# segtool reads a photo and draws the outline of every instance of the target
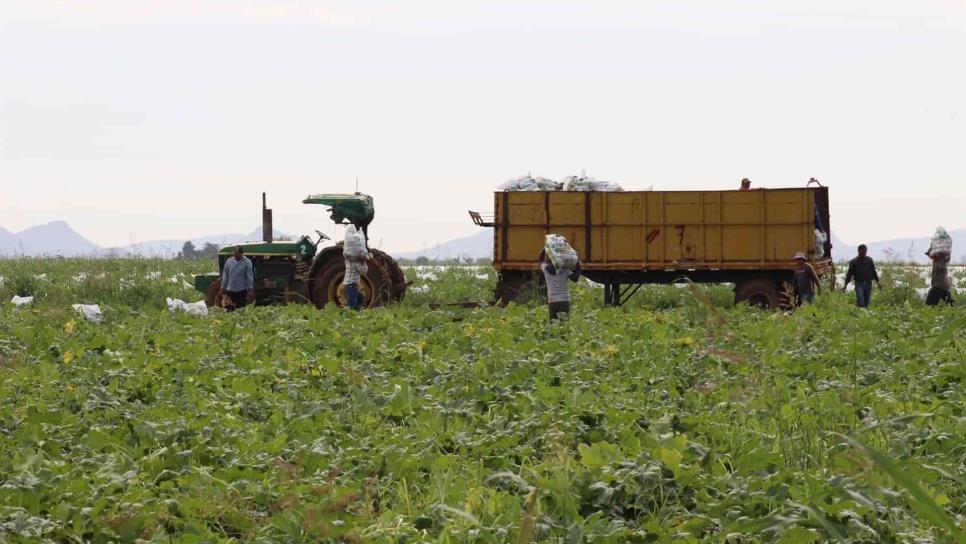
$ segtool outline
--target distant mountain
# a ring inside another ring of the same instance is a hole
[[[43,225],[35,226],[14,234],[0,227],[0,257],[35,256],[73,256],[94,257],[115,256],[174,257],[180,252],[186,240],[178,239],[148,241],[121,247],[102,248],[86,239],[75,231],[64,221],[54,221]],[[243,242],[260,240],[262,233],[260,226],[248,234],[233,233],[200,237],[190,240],[199,250],[207,243],[213,243],[220,246]],[[275,231],[274,236],[276,240],[287,236],[282,231]]]
[[[472,259],[487,257],[493,257],[493,229],[483,229],[482,231],[470,236],[460,238],[445,242],[424,250],[398,254],[393,254],[394,257],[410,259],[421,257],[426,257],[432,260],[441,260],[454,259],[458,257]]]
[[[121,247],[102,249],[100,255],[160,257],[166,258],[175,257],[181,251],[186,240],[182,239],[169,239],[167,240],[156,240],[143,242]],[[210,243],[220,246],[262,240],[262,230],[259,226],[249,234],[231,233],[194,238],[190,240],[199,251],[205,244]],[[272,237],[277,240],[285,238],[287,234],[281,231],[275,230]]]
[[[12,253],[16,245],[16,239],[13,233],[1,227],[0,228],[0,255],[8,252]]]
[[[916,238],[904,238],[881,241],[865,242],[868,247],[868,253],[875,260],[882,262],[894,261],[911,262],[926,264],[930,262],[925,253],[930,246],[931,236]],[[966,229],[948,231],[953,240],[953,250],[952,261],[957,262],[966,262]],[[833,249],[832,253],[835,260],[845,260],[850,259],[857,254],[857,245],[847,244],[836,238],[833,233],[832,238]]]
[[[99,249],[97,245],[86,239],[71,228],[64,220],[50,222],[44,225],[34,226],[15,234],[4,231],[8,236],[0,232],[0,254],[37,256],[50,255],[67,255],[90,256],[96,255]]]
[[[17,233],[0,228],[0,257],[33,256],[88,256],[92,257],[117,256],[174,257],[180,252],[186,239],[153,240],[121,247],[102,248],[86,239],[75,231],[64,221],[54,221],[43,225],[38,225]],[[438,244],[428,249],[404,253],[392,253],[394,257],[412,259],[424,256],[433,260],[445,260],[459,258],[473,259],[491,257],[493,252],[493,229],[484,229],[473,235],[459,238]],[[930,244],[930,236],[866,242],[871,256],[881,262],[897,260],[924,263],[929,262],[924,253]],[[261,239],[261,227],[247,234],[233,233],[196,237],[190,240],[199,249],[209,242],[221,246]],[[949,232],[954,241],[953,260],[957,262],[966,262],[966,228]],[[833,254],[836,260],[847,260],[856,254],[856,245],[847,244],[832,234]],[[287,238],[285,233],[277,230],[274,234],[275,239]]]

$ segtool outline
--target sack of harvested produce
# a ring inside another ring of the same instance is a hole
[[[588,191],[619,192],[624,190],[618,183],[601,180],[583,174],[580,176],[568,176],[562,179],[561,183],[564,187],[566,191]]]
[[[952,248],[952,240],[950,236],[944,228],[940,226],[936,230],[931,240],[931,244],[927,254],[930,258],[935,258],[951,254]]]
[[[576,269],[579,259],[576,251],[570,246],[565,237],[555,234],[546,235],[545,249],[547,257],[556,270],[572,270]]]
[[[819,229],[814,229],[815,237],[815,259],[822,259],[825,255],[825,244],[827,240],[827,235]]]
[[[567,176],[560,181],[563,184],[566,191],[591,191],[591,185],[593,178],[582,176]]]
[[[351,259],[364,259],[367,254],[366,242],[364,233],[356,229],[354,225],[347,226],[344,240],[343,253],[346,258]]]
[[[555,191],[560,189],[561,185],[549,179],[540,177],[533,178],[529,175],[510,180],[498,186],[500,190],[517,192],[524,191]]]
[[[596,181],[591,184],[591,190],[595,191],[608,192],[623,192],[622,186],[617,183],[608,181]]]
[[[73,304],[72,308],[83,316],[88,321],[100,323],[103,319],[103,315],[98,304]]]
[[[172,312],[182,311],[192,315],[196,315],[203,316],[208,315],[208,309],[204,301],[201,301],[193,303],[187,303],[179,299],[173,299],[169,297],[166,300],[167,308]]]

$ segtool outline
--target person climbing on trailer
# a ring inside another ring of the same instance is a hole
[[[538,257],[539,266],[544,276],[547,288],[549,322],[557,321],[569,316],[571,304],[568,281],[578,282],[581,272],[581,264],[576,252],[569,244],[563,236],[552,234],[546,237],[546,245]]]

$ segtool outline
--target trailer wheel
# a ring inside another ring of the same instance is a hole
[[[510,302],[523,302],[540,296],[542,276],[538,276],[532,272],[520,271],[501,271],[499,273],[496,287],[494,295],[497,303],[504,306]]]
[[[768,309],[776,309],[781,307],[781,303],[780,292],[778,286],[774,281],[763,278],[757,278],[737,283],[735,290],[735,300],[736,304],[745,302],[752,306]]]

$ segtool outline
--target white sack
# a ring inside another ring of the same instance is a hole
[[[579,176],[569,176],[562,179],[561,183],[566,191],[590,191],[613,192],[620,192],[624,190],[619,184],[612,182],[602,180],[598,180],[590,176],[583,175]]]
[[[168,309],[172,312],[182,311],[191,315],[204,316],[208,315],[208,309],[205,301],[201,301],[193,303],[187,303],[179,299],[166,298],[166,302]]]
[[[82,304],[73,304],[72,308],[78,312],[88,321],[98,323],[103,320],[103,315],[100,310],[99,305],[95,304],[90,305]]]
[[[943,227],[937,227],[937,228],[931,240],[931,245],[928,254],[931,257],[937,254],[942,253],[950,254],[952,250],[952,239]]]
[[[825,233],[818,229],[814,229],[815,239],[815,257],[818,259],[824,258],[825,254],[825,244],[827,240],[827,237]]]
[[[366,242],[364,233],[356,229],[355,225],[348,225],[346,229],[343,248],[343,254],[346,258],[353,259],[364,259],[367,255]]]
[[[546,237],[545,249],[548,258],[557,271],[566,270],[575,270],[578,264],[579,258],[575,250],[570,246],[565,237],[557,234],[548,234]]]
[[[557,191],[563,186],[549,179],[541,177],[534,178],[529,175],[522,177],[510,180],[500,185],[499,189],[505,191]]]

